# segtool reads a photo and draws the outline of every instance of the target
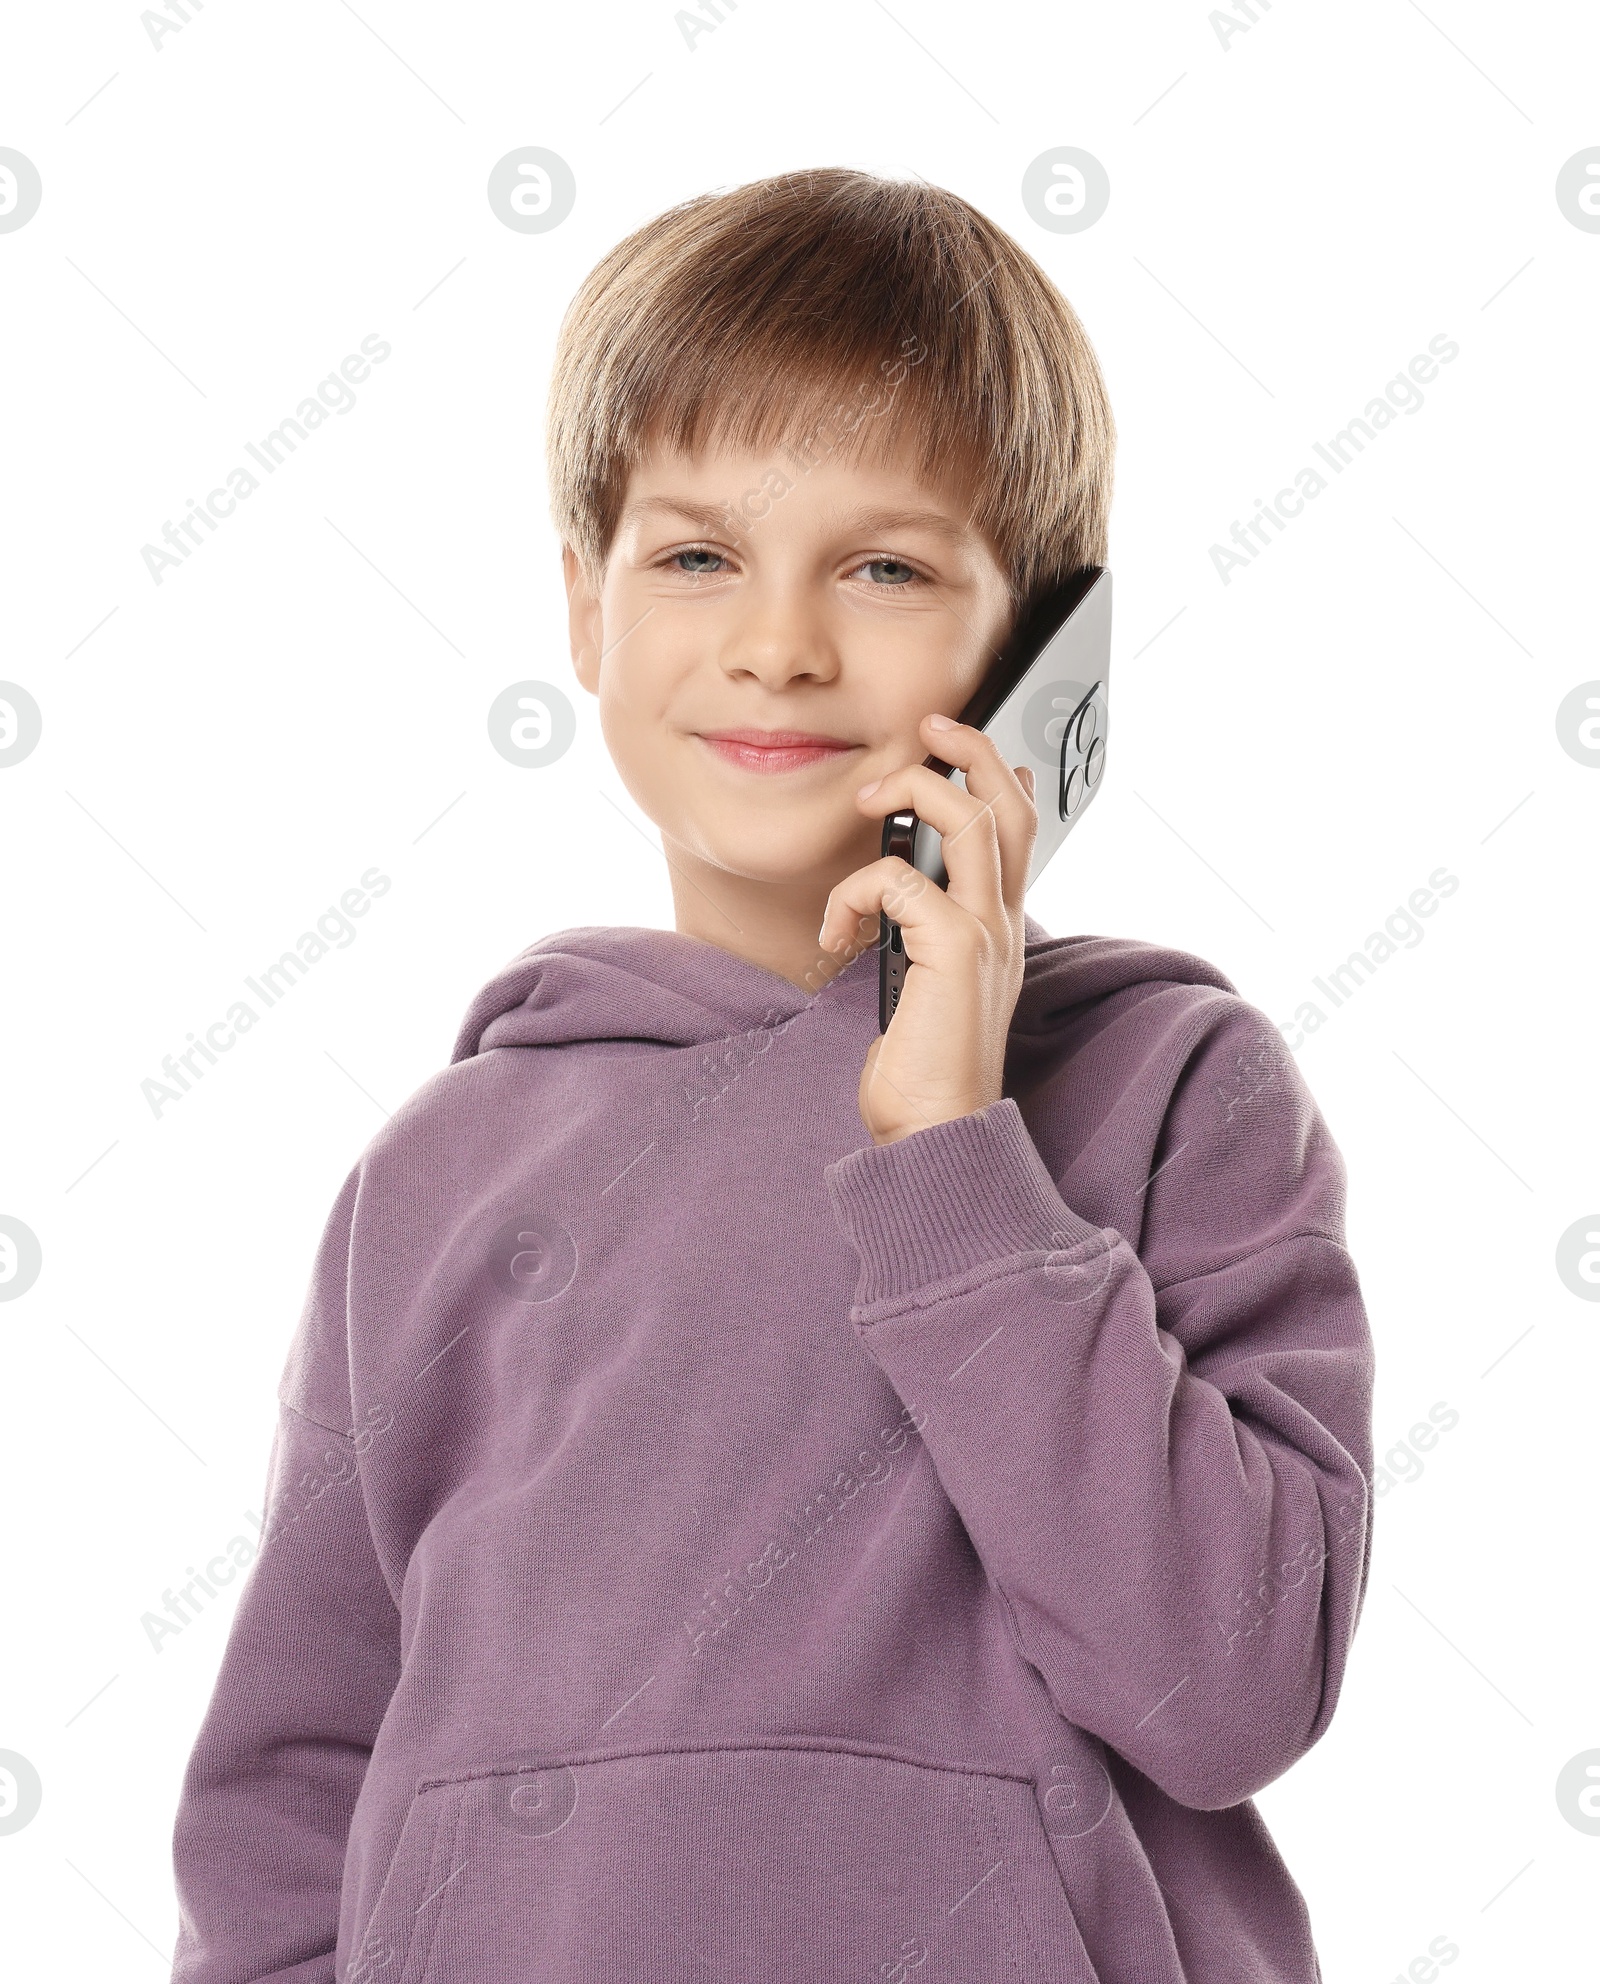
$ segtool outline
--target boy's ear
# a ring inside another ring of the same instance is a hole
[[[600,666],[602,621],[600,598],[572,546],[563,545],[562,564],[569,605],[569,636],[574,670],[580,682],[591,694],[598,695]]]

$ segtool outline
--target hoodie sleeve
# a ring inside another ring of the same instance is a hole
[[[903,1399],[927,1412],[922,1438],[1008,1616],[1019,1652],[1040,1674],[1061,1716],[1104,1741],[1177,1801],[1200,1810],[1234,1806],[1274,1780],[1316,1741],[1331,1719],[1366,1586],[1370,1546],[1372,1344],[1355,1268],[1343,1242],[1345,1168],[1298,1070],[1264,1015],[1235,996],[1208,1002],[1164,1107],[1115,1109],[1096,1137],[1130,1140],[1111,1162],[1135,1183],[1141,1247],[1069,1207],[1011,1098],[880,1147],[869,1145],[827,1167],[829,1196],[862,1264],[850,1321]],[[1095,1138],[1080,1163],[1097,1165]]]
[[[172,1843],[181,1922],[172,1977],[181,1984],[333,1984],[347,1831],[376,1735],[399,1676],[398,1614],[372,1548],[358,1458],[383,1431],[381,1422],[352,1426],[345,1344],[347,1264],[359,1168],[348,1179],[324,1231],[308,1296],[284,1372],[259,1550],[240,1595],[217,1681],[184,1777]]]

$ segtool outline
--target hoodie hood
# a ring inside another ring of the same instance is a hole
[[[877,950],[863,952],[816,994],[713,944],[676,931],[636,926],[579,926],[551,934],[523,950],[479,991],[462,1022],[451,1056],[453,1064],[495,1048],[614,1043],[626,1047],[681,1047],[711,1042],[790,1020],[815,999],[850,1001],[876,1028]],[[1013,1041],[1025,1054],[1029,1042],[1058,1040],[1077,1014],[1125,988],[1154,983],[1199,984],[1233,993],[1237,989],[1218,968],[1196,955],[1137,939],[1090,935],[1052,938],[1032,916],[1025,916],[1025,975],[1012,1022]]]

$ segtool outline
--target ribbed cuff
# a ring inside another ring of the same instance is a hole
[[[1070,1249],[1101,1230],[1066,1207],[1013,1099],[1004,1098],[981,1111],[942,1122],[885,1145],[868,1144],[826,1167],[824,1178],[837,1219],[861,1257],[862,1270],[854,1307],[867,1308],[1020,1252]]]

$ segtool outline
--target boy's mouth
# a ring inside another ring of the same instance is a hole
[[[861,748],[839,738],[787,730],[766,730],[750,728],[694,733],[726,762],[757,773],[783,773],[807,767]]]

